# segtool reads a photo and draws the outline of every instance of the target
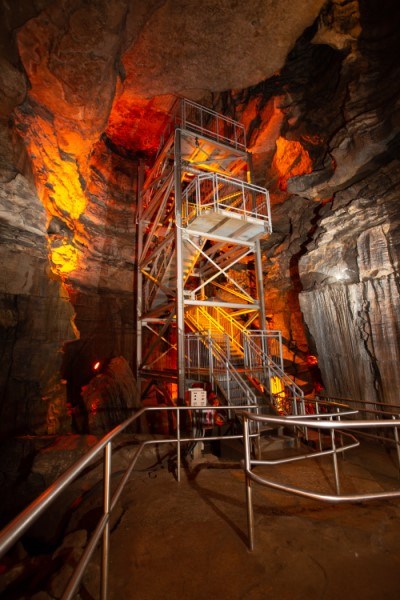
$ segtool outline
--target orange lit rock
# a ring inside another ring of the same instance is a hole
[[[94,141],[105,127],[115,90],[117,74],[115,64],[121,43],[120,32],[120,24],[126,13],[126,4],[124,0],[111,0],[107,2],[93,3],[88,4],[80,1],[71,3],[52,3],[36,17],[27,22],[18,32],[18,44],[20,55],[31,84],[30,97],[43,106],[58,118],[57,132],[78,131],[83,138]],[[69,150],[60,143],[62,149]]]
[[[147,100],[137,96],[132,96],[128,90],[114,102],[106,133],[115,145],[126,149],[153,154],[157,151],[162,133],[169,119],[169,115],[176,98],[169,95]]]
[[[256,118],[259,120],[259,125],[255,130],[249,144],[249,150],[256,155],[273,150],[278,142],[281,128],[284,117],[284,114],[280,106],[282,100],[282,96],[274,96],[264,106],[261,111],[257,112]]]
[[[279,185],[280,189],[285,190],[286,188],[287,180],[293,177],[307,174],[312,172],[312,162],[308,153],[302,146],[300,142],[296,141],[291,141],[281,136],[276,140],[276,151],[273,164],[279,176]]]

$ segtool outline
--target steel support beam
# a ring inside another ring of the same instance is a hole
[[[176,281],[176,313],[177,335],[178,385],[178,398],[183,401],[185,397],[185,359],[184,336],[185,332],[184,311],[183,251],[182,228],[182,205],[181,182],[181,130],[176,128],[175,135],[175,160],[174,164],[175,176],[175,208],[176,230]]]

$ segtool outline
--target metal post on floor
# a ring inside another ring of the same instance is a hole
[[[176,419],[177,433],[177,478],[178,484],[181,480],[181,444],[180,437],[181,439],[180,424],[180,409],[181,408],[177,407],[177,415]]]
[[[249,549],[253,552],[254,546],[254,512],[253,512],[251,480],[248,474],[251,470],[249,424],[248,417],[244,414],[243,421],[243,431],[245,459],[244,460],[245,479],[246,491],[247,519],[249,543]]]
[[[332,427],[331,429],[331,441],[333,453],[332,458],[333,458],[333,462],[335,481],[336,491],[337,495],[340,495],[340,482],[338,468],[337,452],[336,449],[335,431]],[[330,421],[333,421],[333,417],[330,417]]]
[[[400,446],[399,439],[398,428],[396,427],[394,427],[394,434],[396,445],[397,456],[398,460],[399,469],[400,471]],[[396,419],[396,415],[393,415],[392,418],[393,419],[395,420]],[[399,417],[400,419],[400,414]]]
[[[110,523],[108,519],[103,532],[102,550],[100,594],[101,600],[107,600],[108,596],[108,572],[109,556],[110,534]],[[109,515],[110,511],[110,498],[111,476],[111,467],[112,445],[110,441],[104,448],[104,479],[103,502],[103,509],[104,515]]]

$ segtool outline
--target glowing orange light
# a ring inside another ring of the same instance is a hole
[[[312,172],[312,162],[308,153],[302,146],[300,142],[288,140],[280,136],[276,141],[276,152],[274,157],[273,164],[278,173],[279,179],[279,188],[286,191],[287,180],[291,178],[291,177],[303,175]]]
[[[93,369],[94,371],[95,369],[95,371],[99,369],[100,368],[100,364],[101,364],[98,360],[95,364],[94,362]]]
[[[284,408],[285,394],[284,384],[280,378],[276,376],[272,376],[270,380],[270,386],[271,392],[275,398],[275,404],[279,414],[284,414],[285,410]]]
[[[73,220],[78,219],[85,209],[87,201],[82,191],[79,179],[79,175],[76,163],[62,161],[55,155],[53,159],[53,165],[56,165],[52,173],[49,174],[47,184],[51,186],[53,191],[50,195],[56,207],[63,212],[68,213]]]
[[[318,360],[316,356],[312,355],[308,355],[306,359],[308,365],[313,366],[318,364]]]

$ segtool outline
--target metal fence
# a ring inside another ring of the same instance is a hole
[[[214,389],[218,388],[229,406],[246,405],[257,405],[257,400],[256,395],[230,361],[222,346],[223,342],[218,343],[208,332],[200,333],[186,334],[185,339],[186,371],[187,377],[197,377],[202,374],[206,376]],[[229,349],[229,340],[227,339],[227,346]]]
[[[199,215],[222,212],[236,218],[245,218],[248,222],[252,219],[264,222],[268,231],[272,232],[269,192],[264,188],[233,178],[214,173],[209,174],[201,174],[192,181],[186,189],[183,195],[182,214],[183,223],[187,225]]]
[[[387,491],[352,494],[341,494],[341,488],[338,461],[338,454],[360,445],[352,433],[355,428],[359,430],[372,428],[391,429],[397,431],[400,424],[400,419],[387,420],[360,420],[354,419],[358,411],[343,410],[318,416],[313,415],[298,417],[284,417],[262,416],[255,414],[247,413],[243,415],[245,456],[244,465],[246,484],[246,495],[249,548],[254,550],[254,517],[252,495],[252,482],[265,486],[309,498],[333,503],[356,502],[380,499],[387,499],[400,497],[400,489]],[[290,427],[305,430],[327,431],[330,437],[330,444],[328,448],[315,452],[302,454],[273,460],[265,460],[253,459],[251,455],[250,425],[254,423]],[[256,474],[253,469],[260,466],[269,466],[321,457],[328,456],[332,457],[335,486],[335,493],[322,493],[284,484]],[[344,444],[344,438],[348,438],[350,442]],[[399,453],[399,446],[397,441],[397,447]],[[345,416],[347,421],[342,421]]]
[[[231,146],[241,151],[246,151],[246,135],[244,125],[211,109],[190,100],[183,98],[176,101],[171,111],[171,117],[161,136],[158,152],[159,153],[168,139],[176,128],[180,128],[192,131],[204,137],[213,139],[222,144]]]
[[[102,540],[100,587],[99,596],[102,600],[108,600],[108,583],[110,540],[110,518],[142,452],[146,446],[157,444],[176,444],[177,452],[177,481],[181,480],[181,456],[182,444],[202,441],[242,439],[242,434],[210,436],[184,436],[181,425],[181,411],[199,412],[206,411],[230,411],[257,410],[256,406],[241,405],[234,407],[221,406],[215,407],[195,407],[187,406],[165,407],[148,407],[140,410],[106,435],[81,458],[62,475],[19,515],[0,532],[0,558],[4,555],[84,470],[103,455],[103,478],[104,482],[103,495],[103,512],[97,523],[85,549],[63,594],[62,600],[69,600],[74,597],[86,568],[100,541]],[[145,441],[139,445],[129,465],[120,478],[112,496],[111,493],[112,455],[113,445],[118,436],[144,415],[156,411],[173,411],[176,416],[176,437]],[[249,436],[256,437],[257,433]]]
[[[244,126],[240,123],[189,100],[183,99],[181,102],[181,124],[182,128],[194,131],[209,138],[212,138],[226,145],[230,145],[241,150],[246,150],[246,139]]]
[[[262,369],[265,365],[265,357],[267,356],[283,371],[284,367],[283,363],[282,340],[282,332],[275,330],[247,330],[243,336],[243,343],[245,354],[245,360],[246,366],[250,371]]]

